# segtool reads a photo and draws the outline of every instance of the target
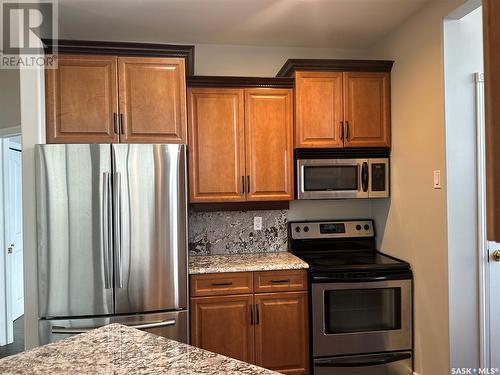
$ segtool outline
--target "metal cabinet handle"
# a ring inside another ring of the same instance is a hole
[[[350,134],[349,121],[346,121],[346,140],[349,140],[350,136]]]
[[[241,176],[241,193],[244,194],[245,192],[245,180],[244,176]]]
[[[118,134],[118,129],[117,118],[117,114],[115,111],[113,114],[113,125],[114,133],[117,134]]]
[[[232,282],[223,282],[219,283],[212,283],[211,285],[216,287],[221,286],[229,286],[233,284]]]
[[[123,113],[120,113],[120,132],[123,136],[125,134],[124,129],[124,122]]]
[[[259,305],[257,304],[255,305],[256,311],[256,313],[255,324],[258,325],[260,321],[259,314]]]
[[[292,280],[288,279],[282,279],[278,280],[271,280],[271,283],[288,283]]]
[[[341,139],[343,142],[344,138],[344,122],[342,121],[340,121],[341,135]]]
[[[250,193],[250,176],[247,176],[247,186],[248,184],[247,189],[247,193]]]
[[[498,261],[496,262],[500,262],[500,250],[495,250],[492,254],[493,260]]]
[[[254,323],[253,307],[252,305],[249,306],[250,314],[250,325],[253,325]]]

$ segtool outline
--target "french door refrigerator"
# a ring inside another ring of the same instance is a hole
[[[41,345],[111,323],[121,323],[187,343],[188,332],[187,257],[187,200],[186,145],[120,144],[53,144],[36,146],[36,189],[37,211],[39,331]]]

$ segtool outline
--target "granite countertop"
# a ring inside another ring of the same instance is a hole
[[[127,375],[140,374],[180,374],[201,375],[224,374],[253,374],[272,375],[278,373],[168,339],[118,324],[113,324],[54,343],[36,348],[32,350],[5,358],[0,360],[0,374],[86,374],[90,375],[99,374]]]
[[[276,270],[303,269],[308,268],[308,264],[292,254],[288,252],[277,252],[273,253],[258,253],[231,255],[192,256],[189,257],[189,274],[203,274],[212,273],[235,272],[265,271]]]

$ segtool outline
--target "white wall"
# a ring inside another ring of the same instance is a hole
[[[414,271],[415,370],[418,375],[440,375],[449,373],[448,286],[448,271],[446,211],[446,186],[439,190],[433,189],[433,170],[441,170],[444,176],[445,168],[444,85],[443,66],[443,18],[461,4],[463,0],[442,0],[430,2],[373,48],[373,58],[395,59],[391,78],[392,104],[391,202],[378,201],[373,203],[373,213],[378,223],[385,223],[385,228],[378,232],[381,237],[381,248],[387,252],[410,262]]]
[[[0,69],[0,129],[20,126],[21,122],[20,113],[20,93],[19,70],[15,69]]]
[[[446,20],[444,28],[444,41],[446,125],[447,204],[448,218],[448,241],[449,297],[450,361],[451,367],[479,367],[479,336],[478,327],[479,317],[478,310],[479,302],[478,293],[479,287],[478,262],[477,199],[476,114],[474,73],[483,71],[482,7],[458,20]]]

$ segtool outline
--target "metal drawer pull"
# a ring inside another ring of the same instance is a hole
[[[255,324],[258,325],[260,321],[259,314],[259,305],[257,304],[255,305],[256,311]]]
[[[53,326],[51,330],[52,334],[77,334],[84,333],[97,328],[99,328],[102,326],[90,327],[70,327],[72,328],[57,326]],[[132,328],[141,329],[155,328],[174,325],[175,325],[177,320],[174,319],[158,322],[139,324],[124,324],[127,326]]]
[[[158,328],[158,327],[171,326],[176,324],[176,320],[174,319],[170,319],[172,320],[165,320],[167,321],[149,323],[139,324],[125,324],[129,327],[139,329]]]
[[[271,280],[271,283],[288,283],[292,281],[289,279],[281,279],[279,280]]]
[[[219,286],[229,286],[233,284],[232,282],[225,282],[221,283],[213,283],[210,285],[218,287]]]

